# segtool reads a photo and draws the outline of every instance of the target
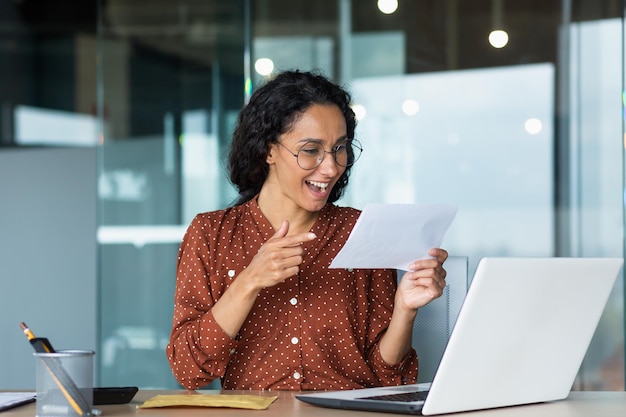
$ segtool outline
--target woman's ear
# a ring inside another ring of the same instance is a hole
[[[270,165],[274,164],[275,161],[275,157],[274,152],[278,151],[277,150],[276,148],[277,148],[276,144],[272,143],[270,146],[269,151],[266,158],[266,163]]]

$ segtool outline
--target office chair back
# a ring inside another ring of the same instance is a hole
[[[446,280],[447,284],[442,296],[419,309],[414,325],[412,343],[418,354],[419,366],[418,382],[431,382],[433,378],[442,356],[466,295],[469,283],[468,270],[468,257],[450,256],[446,261],[444,265],[447,272]]]

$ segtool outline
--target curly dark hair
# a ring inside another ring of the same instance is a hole
[[[295,70],[282,72],[255,91],[252,95],[249,102],[239,114],[237,125],[234,131],[228,161],[228,168],[231,183],[238,189],[239,197],[234,204],[240,204],[250,200],[259,192],[269,173],[269,166],[266,161],[271,145],[278,142],[279,136],[289,131],[293,125],[308,108],[316,104],[324,105],[331,104],[337,105],[343,114],[346,122],[348,140],[353,141],[356,124],[355,115],[351,107],[351,96],[347,91],[318,72],[307,72]],[[328,201],[332,203],[341,197],[347,185],[351,167],[348,166],[331,191]]]

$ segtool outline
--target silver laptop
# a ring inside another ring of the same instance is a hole
[[[551,401],[565,398],[569,393],[623,263],[622,258],[483,258],[479,263],[446,348],[432,383],[341,391],[297,394],[296,398],[305,402],[325,407],[411,414],[432,415]]]

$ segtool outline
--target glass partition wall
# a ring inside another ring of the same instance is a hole
[[[235,197],[223,167],[235,118],[253,88],[282,68],[319,69],[351,90],[359,120],[356,134],[366,149],[353,172],[350,190],[339,203],[361,208],[368,202],[448,202],[461,208],[443,245],[454,255],[468,256],[472,269],[482,256],[624,256],[624,38],[623,3],[615,0],[517,0],[367,1],[333,0],[318,2],[274,0],[86,1],[45,3],[26,0],[0,2],[0,110],[0,153],[8,159],[17,147],[22,151],[55,149],[55,156],[79,146],[97,152],[98,178],[92,198],[97,201],[98,283],[97,355],[99,384],[175,388],[163,349],[169,335],[178,244],[194,213],[226,207]],[[575,384],[578,389],[624,389],[624,289],[619,279]],[[16,266],[29,265],[31,254],[17,251],[7,232],[0,237]],[[41,226],[23,225],[25,234],[51,234]],[[74,236],[51,229],[59,246]],[[4,177],[1,186],[20,186],[20,178]],[[0,221],[7,205],[21,203],[0,197]],[[56,276],[32,277],[58,283]],[[5,299],[7,311],[17,302]]]
[[[176,387],[164,352],[171,324],[175,270],[177,251],[185,226],[196,212],[222,207],[230,202],[231,194],[222,167],[234,118],[244,102],[246,31],[244,2],[239,1],[197,0],[174,2],[155,2],[108,0],[100,5],[99,56],[99,113],[103,131],[99,148],[99,172],[98,195],[100,203],[98,236],[100,252],[100,348],[103,353],[99,358],[100,379],[104,385],[136,385],[142,387]]]
[[[10,277],[13,264],[25,278],[20,281],[54,300],[68,267],[85,288],[97,280],[97,313],[85,310],[84,321],[94,322],[76,342],[89,344],[97,336],[98,384],[177,388],[163,352],[170,328],[178,244],[193,214],[228,206],[235,195],[223,168],[235,118],[253,88],[280,69],[319,69],[351,90],[359,119],[356,134],[366,149],[354,170],[348,194],[338,203],[362,208],[368,202],[455,203],[460,209],[443,245],[454,255],[469,256],[471,270],[482,256],[624,256],[624,2],[612,0],[497,0],[385,1],[219,0],[38,2],[0,0],[0,150],[4,166],[15,166],[32,151],[29,174],[46,172],[39,160],[53,150],[55,161],[81,161],[56,170],[60,177],[79,176],[76,166],[93,166],[92,154],[97,154],[97,178],[92,195],[81,188],[79,201],[93,200],[76,211],[92,212],[97,200],[98,226],[80,254],[73,252],[68,261],[33,256],[30,245],[18,246],[10,231],[20,229],[22,236],[45,236],[62,248],[75,247],[77,234],[59,232],[60,223],[51,222],[44,203],[39,223],[6,218],[32,200],[10,197],[31,178],[7,175],[0,182],[0,242],[11,265],[0,268]],[[615,288],[576,382],[576,389],[624,390],[624,293],[622,277]],[[20,370],[29,358],[12,314],[25,310],[20,301],[5,294],[0,329],[7,334],[0,348]],[[55,305],[47,319],[60,324],[54,331],[27,320],[60,344],[74,343],[75,332],[65,324],[72,314]],[[44,189],[40,197],[79,195],[66,179],[58,189]],[[28,386],[5,365],[0,380],[7,388]],[[72,257],[91,264],[93,241],[99,243],[97,264],[79,270]],[[50,265],[45,274],[23,265]],[[84,180],[89,183],[95,174],[85,171]],[[34,321],[43,314],[30,308]]]
[[[454,255],[468,256],[472,269],[482,256],[566,256],[623,257],[624,236],[622,85],[624,71],[623,6],[613,1],[570,0],[524,1],[511,0],[443,1],[311,1],[291,0],[149,2],[109,0],[99,5],[98,60],[99,183],[99,376],[101,385],[137,385],[143,388],[176,388],[164,354],[170,328],[178,244],[194,213],[227,207],[235,196],[223,169],[233,123],[252,88],[282,69],[318,69],[350,88],[359,120],[356,134],[366,150],[353,171],[350,190],[339,203],[361,208],[368,202],[455,203],[460,209],[443,245]],[[624,390],[623,279],[619,280],[580,373],[575,388]]]

